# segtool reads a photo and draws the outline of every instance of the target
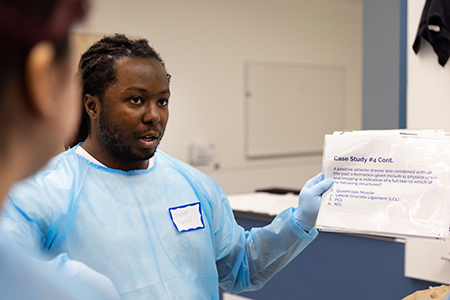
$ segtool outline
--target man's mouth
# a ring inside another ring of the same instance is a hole
[[[138,141],[139,141],[140,146],[144,148],[153,148],[157,146],[159,142],[159,135],[155,134],[150,134],[152,135],[146,135],[139,137]]]

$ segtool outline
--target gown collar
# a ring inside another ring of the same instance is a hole
[[[89,161],[96,164],[104,167],[107,168],[107,166],[106,166],[96,159],[90,154],[80,145],[77,148],[76,146],[75,152],[83,157]],[[153,167],[154,163],[154,159],[153,157],[149,159],[149,163],[147,169],[151,169]]]

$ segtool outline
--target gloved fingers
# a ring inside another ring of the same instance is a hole
[[[304,184],[304,188],[310,188],[314,186],[318,183],[324,180],[324,175],[322,171],[321,173],[317,174],[317,175],[310,179]]]
[[[309,231],[314,226],[321,203],[321,195],[332,186],[333,182],[332,178],[324,179],[324,173],[319,173],[319,174],[307,181],[307,182],[301,191],[299,197],[299,202],[298,206],[293,215],[296,220],[305,231]]]
[[[331,178],[326,178],[312,187],[311,188],[310,192],[315,195],[320,196],[326,191],[333,185],[333,179]]]

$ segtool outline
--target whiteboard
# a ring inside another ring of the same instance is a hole
[[[338,66],[290,64],[261,62],[247,62],[245,66],[246,90],[245,96],[246,100],[245,116],[246,124],[246,154],[248,158],[256,158],[318,154],[322,153],[324,135],[339,130],[344,130],[345,124],[346,99],[345,86],[346,71],[344,67]]]

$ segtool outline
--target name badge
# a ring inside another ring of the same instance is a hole
[[[198,203],[194,203],[176,207],[169,208],[169,212],[173,223],[176,228],[179,232],[183,232],[201,229],[205,228],[203,221],[200,202],[196,202]]]

